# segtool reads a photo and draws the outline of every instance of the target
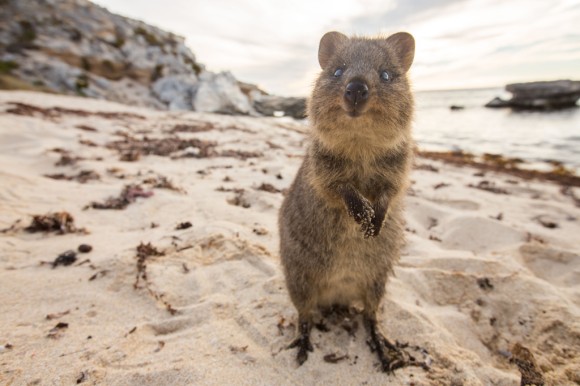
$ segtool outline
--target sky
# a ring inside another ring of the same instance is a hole
[[[424,90],[501,87],[508,83],[539,80],[580,79],[580,0],[297,0],[288,1],[260,0],[95,0],[96,4],[106,7],[109,11],[136,19],[185,37],[187,46],[194,52],[198,61],[214,72],[231,71],[238,80],[256,84],[273,95],[304,96],[309,94],[313,82],[320,70],[317,58],[319,40],[325,32],[335,30],[350,35],[387,35],[406,30],[416,38],[416,53],[410,76],[416,90]]]

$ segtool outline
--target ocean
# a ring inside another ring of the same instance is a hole
[[[436,91],[419,91],[415,93],[416,101],[416,112],[414,128],[414,136],[421,150],[462,150],[478,155],[485,153],[499,154],[514,158],[520,158],[538,168],[549,170],[550,166],[546,161],[552,160],[561,162],[567,167],[579,174],[580,170],[580,108],[574,108],[557,111],[544,112],[526,111],[513,111],[509,108],[499,109],[485,108],[485,104],[496,96],[509,97],[503,89],[489,89]],[[450,110],[451,105],[464,106],[463,110]]]

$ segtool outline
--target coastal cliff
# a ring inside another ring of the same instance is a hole
[[[0,16],[0,89],[25,89],[91,97],[137,106],[174,110],[188,110],[234,114],[257,114],[253,106],[254,101],[266,93],[255,86],[239,82],[230,72],[215,73],[208,71],[187,46],[184,38],[139,21],[117,15],[86,0],[10,0],[3,1]]]

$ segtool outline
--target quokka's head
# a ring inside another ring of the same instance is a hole
[[[408,33],[400,32],[385,38],[348,37],[338,32],[328,32],[321,38],[318,55],[319,62],[322,70],[316,82],[309,104],[309,115],[314,124],[327,125],[333,127],[365,122],[372,123],[374,127],[379,121],[390,126],[408,126],[412,115],[413,101],[408,80],[406,75],[414,59],[415,45],[414,38]]]

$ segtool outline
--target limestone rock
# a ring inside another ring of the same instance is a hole
[[[493,99],[484,106],[486,107],[495,108],[504,107],[508,107],[510,106],[509,101],[504,100],[499,97],[496,97]]]
[[[267,94],[256,86],[237,81],[231,73],[225,72],[217,74],[207,71],[187,46],[183,38],[141,22],[110,13],[107,9],[85,0],[3,0],[0,15],[0,84],[22,85],[33,89],[105,99],[127,104],[173,110],[191,110],[232,114],[257,114],[252,104]],[[301,115],[286,101],[281,109],[288,115]],[[277,107],[266,107],[273,101],[262,100],[261,109],[269,116]],[[3,82],[7,76],[11,82]]]
[[[182,88],[190,89],[197,80],[197,75],[205,71],[204,66],[198,63],[193,53],[187,47],[183,38],[141,22],[110,13],[105,9],[85,0],[38,1],[34,0],[3,0],[0,15],[0,63],[11,63],[9,75],[32,85],[37,85],[56,92],[113,100],[118,102],[160,108],[186,108],[191,110],[191,101],[167,96],[167,84],[175,81],[175,75],[183,82]],[[163,98],[158,98],[159,85],[155,90],[151,86],[164,77],[169,77],[165,84]]]
[[[524,109],[546,110],[563,108],[574,107],[580,97],[580,81],[562,80],[550,81],[523,83],[510,84],[506,86],[506,91],[512,93],[512,98],[508,101],[496,98],[488,103],[485,107],[510,107]]]
[[[267,116],[274,116],[276,112],[282,112],[285,116],[289,116],[298,119],[303,119],[306,115],[306,98],[271,96],[267,95],[260,97],[254,101],[254,106],[257,112]]]
[[[166,104],[170,110],[192,110],[192,98],[198,87],[198,82],[196,76],[186,75],[169,75],[158,80],[152,85],[152,89],[157,98]]]
[[[206,72],[200,75],[199,85],[192,101],[193,106],[195,111],[210,112],[215,112],[229,114],[248,114],[255,113],[248,99],[242,92],[236,80],[230,72],[224,72],[217,74]]]

